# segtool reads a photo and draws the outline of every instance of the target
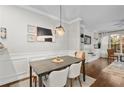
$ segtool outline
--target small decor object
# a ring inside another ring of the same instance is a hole
[[[0,49],[3,49],[4,47],[4,46],[0,41]]]
[[[6,39],[7,35],[7,32],[5,27],[1,27],[0,30],[0,35],[1,39]]]
[[[89,45],[90,43],[91,45],[91,36],[85,35],[84,39],[84,43]]]
[[[94,35],[94,39],[97,40],[99,39],[99,33],[95,32]]]
[[[120,62],[124,62],[124,55],[121,55],[120,58]]]
[[[54,63],[61,63],[65,61],[61,58],[59,57],[58,57],[55,58],[51,61]]]
[[[94,48],[96,49],[100,49],[101,47],[101,43],[99,42],[96,44],[94,44]]]
[[[101,47],[101,43],[99,41],[98,45],[98,49],[102,48]]]
[[[84,34],[82,34],[80,35],[81,39],[81,43],[84,43]]]

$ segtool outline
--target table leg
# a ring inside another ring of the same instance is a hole
[[[32,87],[32,67],[30,65],[30,87]]]
[[[85,60],[82,61],[83,69],[83,81],[85,81]]]
[[[42,77],[40,76],[38,76],[39,80],[39,87],[42,87],[43,86],[42,81]]]

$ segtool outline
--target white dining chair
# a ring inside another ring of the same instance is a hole
[[[80,86],[82,86],[80,78],[81,68],[81,66],[82,62],[74,64],[72,64],[69,69],[68,77],[69,81],[70,79],[71,87],[73,86],[73,81],[76,79],[78,79],[80,84]]]
[[[66,86],[68,73],[69,67],[67,67],[67,68],[62,70],[56,71],[51,72],[49,75],[47,80],[45,79],[43,79],[43,85],[47,87],[62,87]]]
[[[75,53],[75,57],[83,60],[85,59],[85,52],[81,51],[76,51]]]
[[[85,59],[88,57],[85,56],[87,56],[84,51],[81,51],[79,50],[75,52],[75,57],[80,59],[83,60],[84,64],[85,63]],[[83,73],[84,69],[82,64],[81,67],[81,73]]]

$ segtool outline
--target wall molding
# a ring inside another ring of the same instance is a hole
[[[77,50],[60,50],[56,51],[42,51],[34,54],[33,52],[31,53],[32,52],[28,53],[11,53],[10,55],[13,65],[16,66],[15,71],[16,73],[13,74],[13,73],[10,75],[4,76],[1,78],[0,85],[6,84],[11,82],[14,81],[27,77],[29,74],[29,65],[30,59],[33,59],[33,61],[36,60],[40,59],[41,61],[42,57],[44,59],[49,58],[53,57],[51,58],[58,56],[62,56],[67,55],[74,56],[74,52]],[[16,72],[16,68],[17,68],[19,67],[23,67],[22,70],[20,70]],[[28,69],[25,69],[26,68]]]
[[[53,15],[39,10],[31,7],[29,6],[16,6],[22,8],[29,11],[42,15],[46,16],[55,20],[59,21],[61,19],[58,17]],[[71,24],[75,22],[80,21],[83,19],[79,17],[76,18],[70,21],[67,21],[63,19],[62,20],[63,23]]]
[[[71,24],[75,22],[80,21],[83,19],[79,17],[75,19],[74,19],[67,23],[70,24]]]
[[[41,11],[37,9],[33,8],[29,6],[16,6],[22,8],[29,11],[42,15],[46,16],[55,20],[59,21],[61,19],[57,17],[48,13]],[[64,20],[61,21],[68,24],[68,21]]]

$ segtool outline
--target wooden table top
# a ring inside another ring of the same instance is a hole
[[[32,68],[37,74],[38,75],[42,75],[50,72],[56,70],[61,69],[65,67],[69,66],[74,63],[76,63],[82,61],[81,59],[75,57],[67,56],[61,56],[61,57],[64,61],[60,63],[53,63],[52,61],[54,58],[42,60],[34,61],[29,63]]]

